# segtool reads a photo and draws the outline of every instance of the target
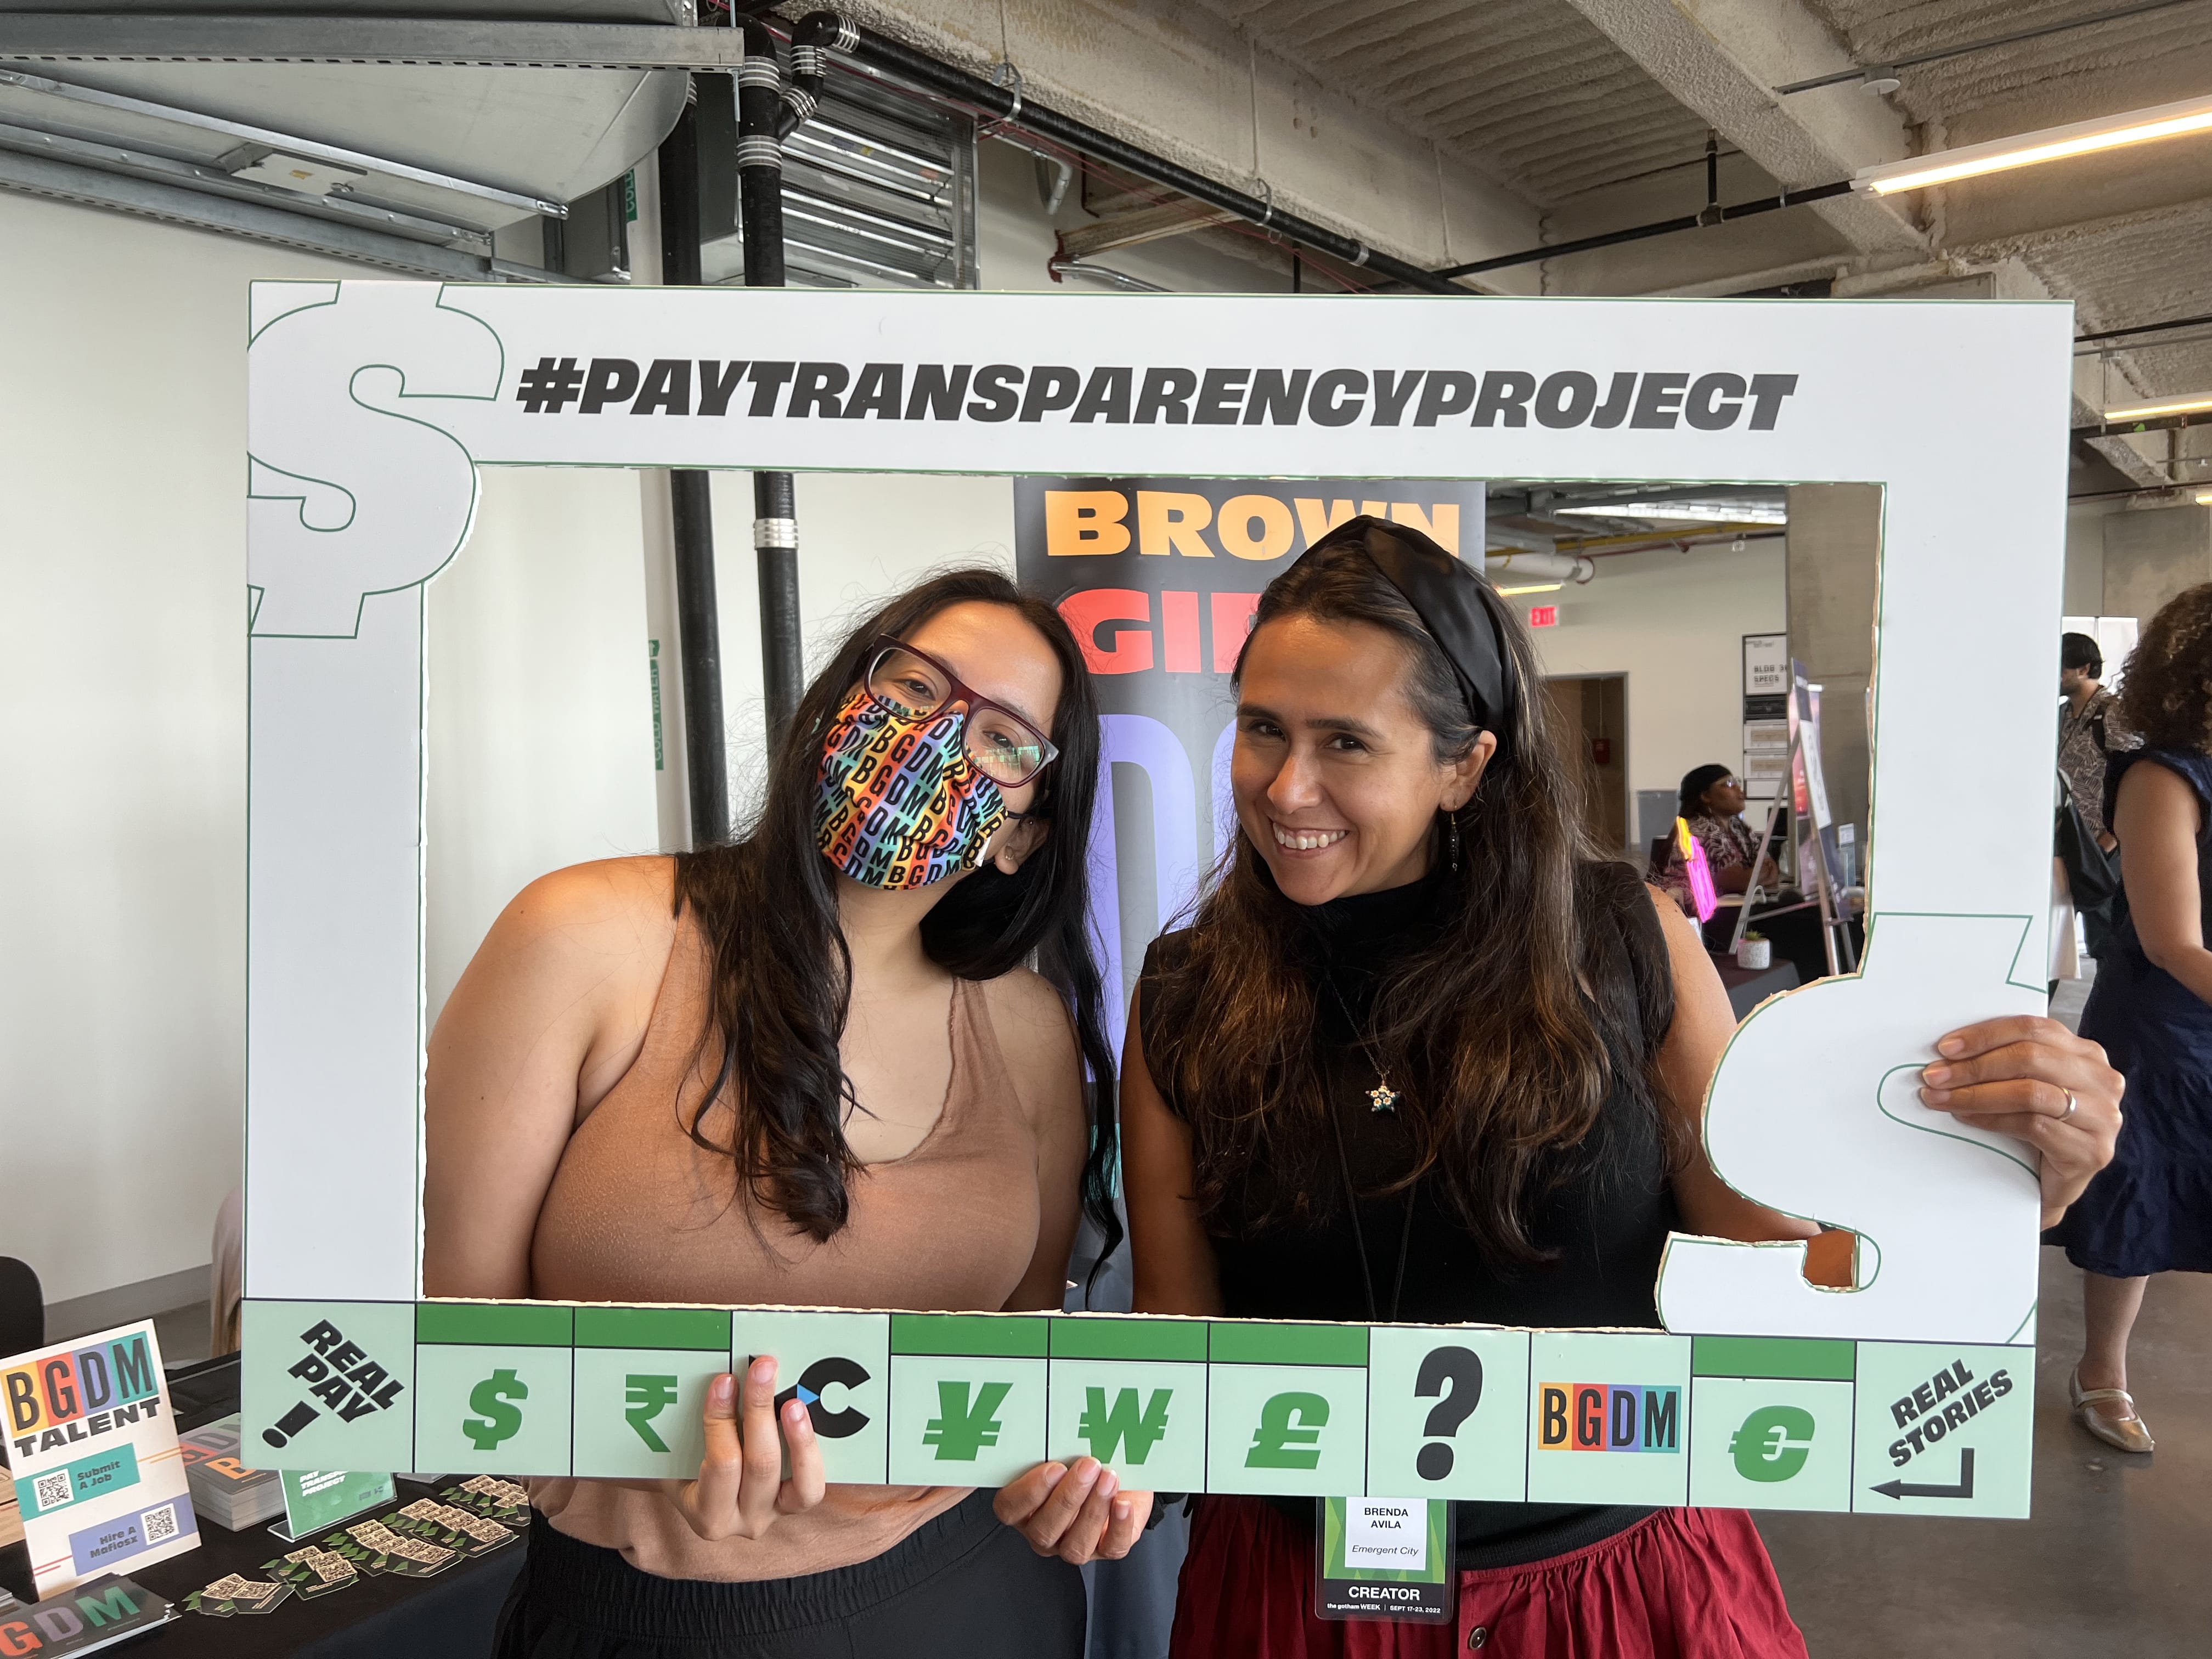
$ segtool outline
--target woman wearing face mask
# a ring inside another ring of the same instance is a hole
[[[1316,1320],[1656,1328],[1655,1279],[1669,1231],[1755,1240],[1808,1237],[1815,1229],[1745,1200],[1714,1174],[1698,1133],[1705,1091],[1735,1023],[1695,929],[1662,894],[1584,852],[1574,792],[1547,729],[1533,655],[1516,620],[1475,573],[1415,532],[1360,519],[1328,535],[1264,593],[1239,663],[1232,786],[1242,836],[1189,928],[1156,941],[1139,981],[1123,1068],[1122,1121],[1137,1308],[1148,1312]],[[1322,1621],[1313,1617],[1314,1502],[1216,1496],[1198,1499],[1173,1633],[1178,1659],[1467,1653],[1761,1659],[1805,1652],[1757,1534],[1742,1512],[1522,1504],[1458,1504],[1456,1626]],[[1946,1060],[1923,1073],[1929,1104],[2025,1137],[2040,1150],[2046,1214],[2060,1210],[2111,1154],[2120,1083],[2096,1050],[2047,1020],[2017,1018],[1930,1035]],[[1102,1517],[1088,1497],[1103,1480],[1090,1459],[1031,1473],[997,1500],[1036,1547],[1074,1559],[1122,1551],[1151,1504],[1146,1493],[1118,1494],[1130,1518]],[[1814,1239],[1809,1271],[1830,1285],[1850,1282],[1850,1236]]]
[[[1115,1135],[1097,975],[1084,943],[1085,851],[1098,753],[1097,711],[1079,649],[1055,611],[988,570],[936,578],[884,605],[851,636],[801,702],[751,830],[731,846],[571,867],[534,882],[501,915],[451,997],[429,1046],[425,1286],[431,1296],[932,1310],[1058,1310],[1080,1207],[1118,1238],[1103,1180]],[[501,1625],[501,1656],[1079,1653],[1085,1597],[1074,1568],[1037,1558],[993,1520],[986,1498],[960,1488],[825,1486],[805,1405],[778,1411],[772,1357],[708,1389],[705,1459],[695,1481],[533,1480],[530,1557]]]

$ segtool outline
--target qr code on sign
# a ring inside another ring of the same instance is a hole
[[[175,1508],[172,1503],[145,1512],[143,1517],[143,1532],[145,1543],[149,1546],[161,1542],[175,1535],[179,1530]]]
[[[33,1477],[33,1482],[34,1503],[41,1512],[67,1505],[72,1499],[71,1480],[68,1470],[59,1470]]]

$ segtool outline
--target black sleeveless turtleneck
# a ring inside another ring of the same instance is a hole
[[[1299,937],[1285,940],[1315,982],[1315,1054],[1358,1196],[1357,1237],[1334,1146],[1322,1161],[1322,1190],[1308,1194],[1310,1221],[1251,1228],[1240,1215],[1266,1212],[1277,1176],[1264,1166],[1246,1172],[1249,1212],[1235,1193],[1208,1222],[1225,1314],[1233,1317],[1558,1327],[1658,1328],[1655,1286],[1664,1241],[1679,1223],[1658,1110],[1637,1082],[1672,1019],[1672,994],[1665,939],[1642,884],[1625,866],[1586,866],[1577,886],[1583,927],[1592,935],[1593,991],[1614,1015],[1617,1085],[1604,1107],[1591,1145],[1562,1164],[1562,1180],[1534,1204],[1530,1232],[1550,1260],[1522,1268],[1497,1266],[1452,1212],[1433,1177],[1425,1178],[1407,1193],[1382,1194],[1412,1169],[1415,1153],[1407,1120],[1421,1104],[1407,1097],[1389,1114],[1370,1109],[1378,1057],[1363,1046],[1377,989],[1396,964],[1436,943],[1443,878],[1299,909]],[[1456,1518],[1461,1566],[1508,1565],[1564,1553],[1622,1529],[1650,1511],[1643,1509],[1462,1503]],[[1167,1052],[1170,1018],[1206,1024],[1202,1011],[1175,1010],[1159,993],[1159,974],[1189,949],[1187,930],[1155,940],[1140,977],[1140,1014],[1147,1057]],[[1170,1111],[1189,1115],[1155,1065],[1152,1077]],[[1311,1503],[1285,1501],[1279,1507],[1310,1523]]]

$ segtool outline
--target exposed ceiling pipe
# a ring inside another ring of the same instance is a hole
[[[2196,0],[2138,0],[2137,3],[2073,17],[2002,35],[1892,58],[1885,64],[1837,71],[1771,88],[1779,97],[1838,84],[1865,81],[1881,70],[1894,71],[2013,45],[2061,33],[2114,21],[2187,3],[2194,3]]]
[[[850,27],[832,13],[810,14],[792,33],[792,79],[782,83],[773,37],[764,24],[749,16],[740,23],[746,53],[738,72],[739,167],[744,284],[748,287],[783,287],[787,280],[782,207],[781,143],[816,110],[827,66],[827,47],[850,46]],[[790,472],[762,471],[753,474],[756,514],[754,523],[765,710],[770,750],[780,745],[803,692],[804,678],[794,480]]]
[[[1259,198],[1227,186],[1096,128],[1026,99],[1018,86],[1005,87],[961,70],[831,12],[816,12],[802,19],[794,29],[835,27],[850,34],[854,44],[845,49],[857,61],[889,71],[941,96],[981,111],[998,122],[1018,125],[1036,137],[1071,149],[1130,174],[1222,210],[1296,244],[1421,291],[1479,298],[1449,278],[1380,252]]]
[[[1711,201],[1700,212],[1561,243],[1543,246],[1507,255],[1449,266],[1434,274],[1448,278],[1468,276],[1647,239],[1692,231],[1793,206],[1802,205],[1850,193],[1854,187],[1850,180],[1841,180],[1732,205],[1722,205]]]
[[[1589,582],[1597,572],[1595,564],[1589,557],[1549,552],[1516,550],[1510,553],[1487,555],[1485,562],[1486,572],[1494,579],[1504,576],[1531,577],[1545,580],[1571,581],[1579,585]]]
[[[1066,276],[1091,276],[1124,291],[1159,294],[1173,291],[1160,285],[1113,268],[1063,258],[1054,258],[1048,262],[1047,270],[1056,281]]]

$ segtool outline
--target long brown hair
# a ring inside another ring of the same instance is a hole
[[[1608,1096],[1625,1081],[1649,1104],[1653,1085],[1638,1032],[1664,1024],[1668,991],[1639,986],[1622,1004],[1619,929],[1590,925],[1596,904],[1621,902],[1623,879],[1589,859],[1579,810],[1580,781],[1556,751],[1533,651],[1518,620],[1485,583],[1480,588],[1507,653],[1511,706],[1475,795],[1454,816],[1461,844],[1457,871],[1437,869],[1439,935],[1377,985],[1370,1042],[1407,1081],[1416,1168],[1395,1189],[1433,1174],[1447,1204],[1500,1267],[1534,1261],[1549,1254],[1531,1234],[1533,1203],[1591,1147]],[[1172,1104],[1192,1125],[1198,1200],[1210,1224],[1249,1234],[1334,1207],[1329,1119],[1311,1042],[1316,997],[1298,942],[1307,935],[1298,908],[1281,895],[1256,848],[1240,830],[1179,951],[1162,954],[1146,1012],[1146,1060]],[[1421,618],[1359,545],[1322,544],[1268,586],[1255,611],[1251,638],[1285,617],[1380,629],[1406,656],[1405,695],[1429,729],[1439,764],[1462,758],[1478,737],[1465,693]],[[1628,903],[1648,902],[1632,878]]]
[[[1031,812],[1048,820],[1044,841],[1012,877],[988,864],[965,876],[927,913],[921,929],[927,956],[962,980],[989,981],[1027,963],[1059,990],[1067,1004],[1089,1084],[1091,1144],[1083,1176],[1083,1205],[1104,1237],[1102,1264],[1121,1237],[1109,1185],[1115,1162],[1115,1064],[1103,1032],[1101,980],[1086,932],[1086,859],[1100,744],[1096,696],[1079,647],[1056,610],[993,569],[946,571],[892,599],[854,628],[806,691],[775,756],[754,822],[735,841],[678,856],[677,904],[692,908],[713,958],[708,1020],[700,1054],[719,1057],[708,1091],[687,1128],[696,1143],[734,1159],[739,1197],[755,1200],[818,1242],[834,1236],[849,1218],[848,1184],[860,1168],[843,1135],[842,1116],[855,1097],[838,1053],[849,1009],[852,959],[839,922],[833,872],[815,844],[815,818],[823,736],[880,636],[904,637],[939,611],[963,602],[987,602],[1019,616],[1046,639],[1060,667],[1061,687],[1050,736],[1060,755],[1042,775]],[[700,1127],[714,1100],[735,1108],[730,1144],[714,1142]]]

